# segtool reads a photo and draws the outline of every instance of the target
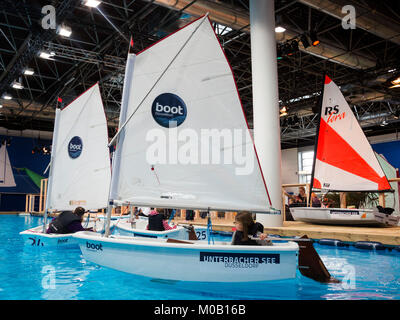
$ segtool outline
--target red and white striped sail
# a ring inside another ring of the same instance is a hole
[[[381,191],[391,189],[390,185],[372,149],[372,148],[339,88],[327,75],[325,81],[323,98],[321,110],[321,116],[319,128],[313,178],[313,188],[320,189],[338,191]]]

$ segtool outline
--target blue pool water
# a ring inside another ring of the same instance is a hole
[[[271,282],[266,286],[250,290],[244,289],[237,290],[226,284],[216,287],[207,284],[187,285],[181,282],[172,283],[128,274],[99,266],[84,260],[79,249],[64,249],[52,250],[40,248],[25,247],[19,234],[22,230],[39,225],[43,220],[37,217],[4,215],[0,217],[0,234],[2,238],[0,249],[0,300],[27,299],[76,299],[80,300],[95,299],[123,299],[158,300],[179,299],[203,300],[212,299],[222,300],[229,299],[310,299],[316,300],[337,299],[400,299],[400,252],[376,252],[336,248],[315,244],[315,247],[332,275],[344,281],[340,284],[321,284],[304,277],[298,272],[297,279],[293,280]],[[160,268],[166,262],[160,261]]]

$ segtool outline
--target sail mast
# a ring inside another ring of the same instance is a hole
[[[114,138],[118,138],[116,145],[116,149],[113,154],[112,161],[112,174],[110,183],[108,203],[106,220],[105,227],[105,236],[108,237],[110,233],[110,229],[111,213],[113,205],[114,196],[113,191],[117,188],[119,175],[119,171],[121,158],[121,154],[123,147],[123,142],[125,137],[125,133],[121,126],[125,123],[127,116],[129,97],[131,93],[131,86],[133,75],[136,56],[132,51],[133,47],[133,41],[131,37],[125,71],[123,91],[122,99],[121,104],[119,124],[119,128],[118,132]],[[112,146],[112,143],[108,144]]]
[[[48,180],[46,197],[45,208],[44,216],[43,229],[43,233],[47,232],[46,231],[47,220],[49,204],[50,203],[52,188],[52,178],[55,156],[57,148],[56,142],[57,140],[59,128],[60,114],[61,110],[58,108],[56,108],[55,113],[55,123],[54,127],[52,145],[52,149],[50,163],[50,168]]]
[[[321,93],[319,99],[318,106],[319,104],[319,111],[317,123],[317,128],[316,132],[314,150],[314,154],[312,170],[310,184],[308,199],[310,200],[308,202],[310,205],[311,201],[311,194],[313,189],[314,181],[314,176],[316,160],[318,146],[318,142],[320,127],[321,117],[322,113],[323,99],[325,84],[326,80],[325,80],[327,75],[324,72],[322,79],[322,86]]]

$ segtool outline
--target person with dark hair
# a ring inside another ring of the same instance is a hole
[[[86,211],[83,207],[78,207],[73,211],[65,211],[61,212],[58,216],[51,221],[48,228],[46,232],[48,234],[65,234],[74,233],[80,231],[94,231],[93,228],[83,228],[82,226],[83,216]]]
[[[272,245],[270,240],[266,241],[265,239],[267,235],[263,233],[264,228],[262,224],[254,221],[251,213],[246,211],[242,211],[237,214],[235,218],[235,222],[236,230],[233,235],[232,240],[232,245]],[[258,240],[250,239],[250,237],[260,238]]]
[[[174,227],[169,226],[168,222],[166,221],[167,217],[164,213],[164,209],[159,208],[155,208],[157,209],[151,211],[148,217],[148,221],[149,221],[146,229],[148,230],[157,231],[163,231],[168,230],[175,229],[177,228],[176,224]]]

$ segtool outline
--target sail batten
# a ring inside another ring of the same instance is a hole
[[[317,137],[317,145],[313,171],[313,188],[335,191],[378,191],[391,190],[390,185],[371,147],[358,122],[340,90],[330,78],[326,76],[325,80],[321,111],[321,115]]]
[[[242,109],[232,72],[210,23],[204,23],[205,17],[192,23],[137,55],[135,59],[135,67],[126,89],[130,90],[127,114],[135,112],[137,105],[141,106],[129,121],[125,121],[123,145],[117,144],[119,151],[118,170],[113,170],[113,185],[111,193],[111,200],[136,204],[173,208],[230,209],[260,211],[268,211],[270,206],[260,167]],[[244,163],[237,161],[243,150],[246,155],[251,153],[251,161]],[[252,168],[245,174],[241,174],[247,166]]]

